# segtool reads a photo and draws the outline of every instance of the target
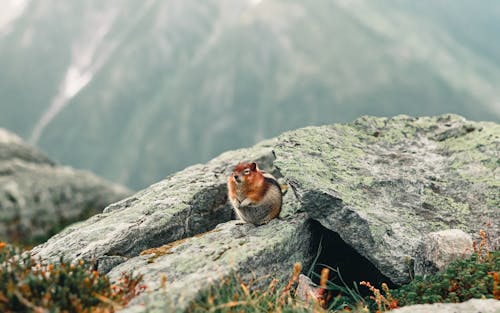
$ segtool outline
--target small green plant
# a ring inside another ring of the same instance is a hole
[[[481,238],[480,243],[474,243],[474,252],[469,258],[456,260],[455,262],[451,263],[445,272],[427,277],[421,277],[417,276],[412,282],[397,289],[391,290],[386,285],[382,284],[382,292],[378,289],[374,287],[368,282],[361,282],[360,284],[367,287],[372,292],[370,308],[376,312],[385,312],[397,307],[416,304],[435,303],[463,302],[473,298],[491,298],[500,300],[500,284],[499,280],[500,272],[500,251],[491,251],[487,234],[483,229],[479,234]]]
[[[488,245],[488,240],[486,232],[480,231],[481,240],[478,244],[474,244],[474,252],[468,259],[460,259],[452,263],[445,272],[424,278],[416,277],[412,282],[391,291],[386,284],[382,284],[379,290],[366,281],[358,284],[365,287],[371,291],[372,296],[362,297],[355,282],[351,287],[344,281],[338,269],[334,269],[324,264],[317,263],[319,253],[313,261],[313,265],[324,269],[319,273],[315,273],[312,266],[307,275],[319,279],[319,286],[310,291],[309,300],[298,299],[295,292],[301,268],[297,263],[290,279],[286,285],[279,284],[275,278],[266,288],[256,288],[267,277],[255,278],[245,282],[236,273],[230,276],[197,297],[190,305],[186,312],[192,313],[205,312],[284,312],[295,313],[312,312],[316,313],[351,312],[375,313],[386,312],[399,307],[415,304],[443,302],[460,302],[475,298],[490,298],[500,300],[500,251],[491,251]],[[340,281],[339,285],[328,279],[332,270]]]
[[[114,312],[117,308],[121,308],[133,297],[144,290],[144,286],[140,285],[141,277],[134,277],[124,273],[117,284],[112,285],[107,277],[99,275],[91,263],[81,261],[77,264],[70,264],[62,259],[56,264],[43,264],[26,253],[22,253],[19,248],[0,242],[0,312]]]
[[[404,286],[397,290],[393,291],[393,295],[399,299],[401,305],[406,305],[420,303],[451,302],[461,302],[473,298],[493,298],[500,299],[500,290],[498,284],[498,278],[500,266],[500,251],[490,253],[489,258],[481,261],[477,254],[472,255],[469,259],[455,261],[445,272],[425,278],[419,277],[409,284]]]
[[[396,290],[392,291],[393,296],[399,300],[399,305],[405,305],[426,303],[447,302],[462,302],[474,298],[492,298],[500,300],[500,286],[499,282],[500,268],[500,251],[490,251],[487,244],[486,232],[481,231],[480,235],[482,239],[479,245],[474,245],[474,253],[468,259],[460,259],[454,262],[442,273],[424,278],[418,277],[409,284],[402,287]]]

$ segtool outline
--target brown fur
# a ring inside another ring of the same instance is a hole
[[[278,217],[281,210],[282,198],[281,190],[275,179],[268,174],[264,175],[257,167],[256,163],[243,163],[237,165],[234,169],[232,174],[228,178],[227,184],[228,188],[228,197],[235,210],[236,214],[244,221],[258,225],[266,223],[272,219]]]

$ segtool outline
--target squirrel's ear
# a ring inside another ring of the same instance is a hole
[[[254,171],[257,169],[257,164],[254,162],[252,162],[250,166],[251,170]]]

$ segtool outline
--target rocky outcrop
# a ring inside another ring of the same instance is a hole
[[[226,179],[235,160],[250,159],[256,160],[263,167],[269,169],[274,159],[270,143],[264,143],[253,148],[227,153],[204,165],[194,165],[124,200],[109,206],[104,211],[81,224],[70,227],[41,246],[35,248],[33,251],[44,258],[55,259],[62,255],[70,259],[79,258],[92,258],[107,263],[110,258],[117,261],[119,257],[128,258],[136,256],[143,250],[165,244],[210,230],[220,223],[228,221],[232,218],[232,209],[227,202]]]
[[[414,305],[405,307],[398,309],[393,310],[390,312],[399,313],[449,313],[496,313],[500,312],[500,301],[491,299],[487,300],[477,299],[472,299],[462,303],[442,303],[430,304]]]
[[[423,237],[416,251],[415,264],[415,274],[420,276],[431,275],[443,270],[452,262],[460,258],[465,258],[471,255],[473,251],[473,242],[470,235],[457,228],[430,233]]]
[[[350,124],[306,128],[286,133],[279,137],[274,151],[276,155],[275,165],[288,182],[299,200],[302,209],[328,229],[338,233],[343,240],[372,262],[378,269],[396,283],[408,282],[409,277],[407,260],[413,260],[415,251],[422,236],[435,231],[453,228],[458,228],[470,234],[476,234],[489,223],[494,230],[495,236],[499,235],[500,208],[499,168],[500,124],[470,122],[454,114],[431,118],[416,118],[400,116],[391,119],[370,117],[363,117]]]
[[[308,262],[311,255],[311,234],[310,225],[304,215],[293,219],[275,220],[261,227],[257,227],[237,221],[228,222],[220,225],[208,233],[173,244],[158,250],[157,254],[153,251],[146,251],[140,256],[132,258],[113,269],[109,274],[114,280],[123,272],[138,271],[143,274],[149,288],[158,292],[137,297],[125,311],[132,312],[140,312],[146,308],[153,311],[170,307],[172,312],[184,308],[197,294],[201,290],[207,287],[210,282],[214,282],[228,276],[233,271],[246,281],[252,277],[265,277],[271,274],[282,282],[286,281],[293,269],[294,263],[298,261]],[[167,286],[163,289],[160,282],[163,274],[167,280]],[[260,285],[267,284],[269,280],[261,279]]]
[[[27,244],[38,241],[51,235],[70,223],[87,218],[91,215],[101,211],[107,205],[128,196],[131,192],[125,188],[102,179],[88,172],[75,170],[69,167],[57,166],[41,152],[29,146],[15,135],[0,128],[0,241],[17,242]]]
[[[97,260],[98,269],[114,278],[121,271],[132,270],[144,274],[151,292],[135,299],[127,311],[138,312],[144,309],[143,303],[148,303],[148,309],[153,311],[169,303],[177,308],[185,305],[215,277],[210,271],[226,275],[231,268],[242,273],[257,272],[284,277],[292,270],[288,265],[300,260],[307,269],[318,242],[309,234],[318,232],[318,222],[357,254],[351,257],[362,258],[393,283],[407,282],[421,239],[431,232],[455,228],[474,235],[489,223],[490,232],[497,236],[500,217],[499,162],[500,126],[493,123],[469,122],[458,116],[446,115],[441,117],[417,118],[402,116],[391,118],[363,117],[350,124],[305,128],[289,132],[250,148],[225,153],[204,165],[195,165],[175,174],[127,199],[110,206],[102,213],[67,229],[32,251],[42,258],[55,260],[62,255],[71,259],[85,258]],[[258,227],[229,222],[233,214],[226,198],[226,176],[238,161],[257,161],[261,168],[270,171],[289,186],[280,220]],[[167,292],[161,289],[160,279],[163,273],[168,277]],[[363,264],[349,260],[346,264]]]

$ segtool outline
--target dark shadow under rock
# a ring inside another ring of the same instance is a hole
[[[318,275],[311,274],[314,282],[319,283],[319,275],[325,266],[339,271],[337,273],[331,270],[329,280],[337,285],[344,286],[344,282],[349,288],[353,288],[353,283],[359,287],[359,282],[363,281],[367,281],[378,288],[381,283],[387,283],[390,288],[395,287],[395,284],[386,276],[381,273],[371,262],[361,255],[353,248],[343,241],[341,237],[335,232],[331,231],[324,227],[318,222],[313,220],[311,224],[313,243],[312,249],[317,256],[317,261],[313,264],[312,272]],[[369,294],[368,290],[360,286],[359,290],[364,297]]]

